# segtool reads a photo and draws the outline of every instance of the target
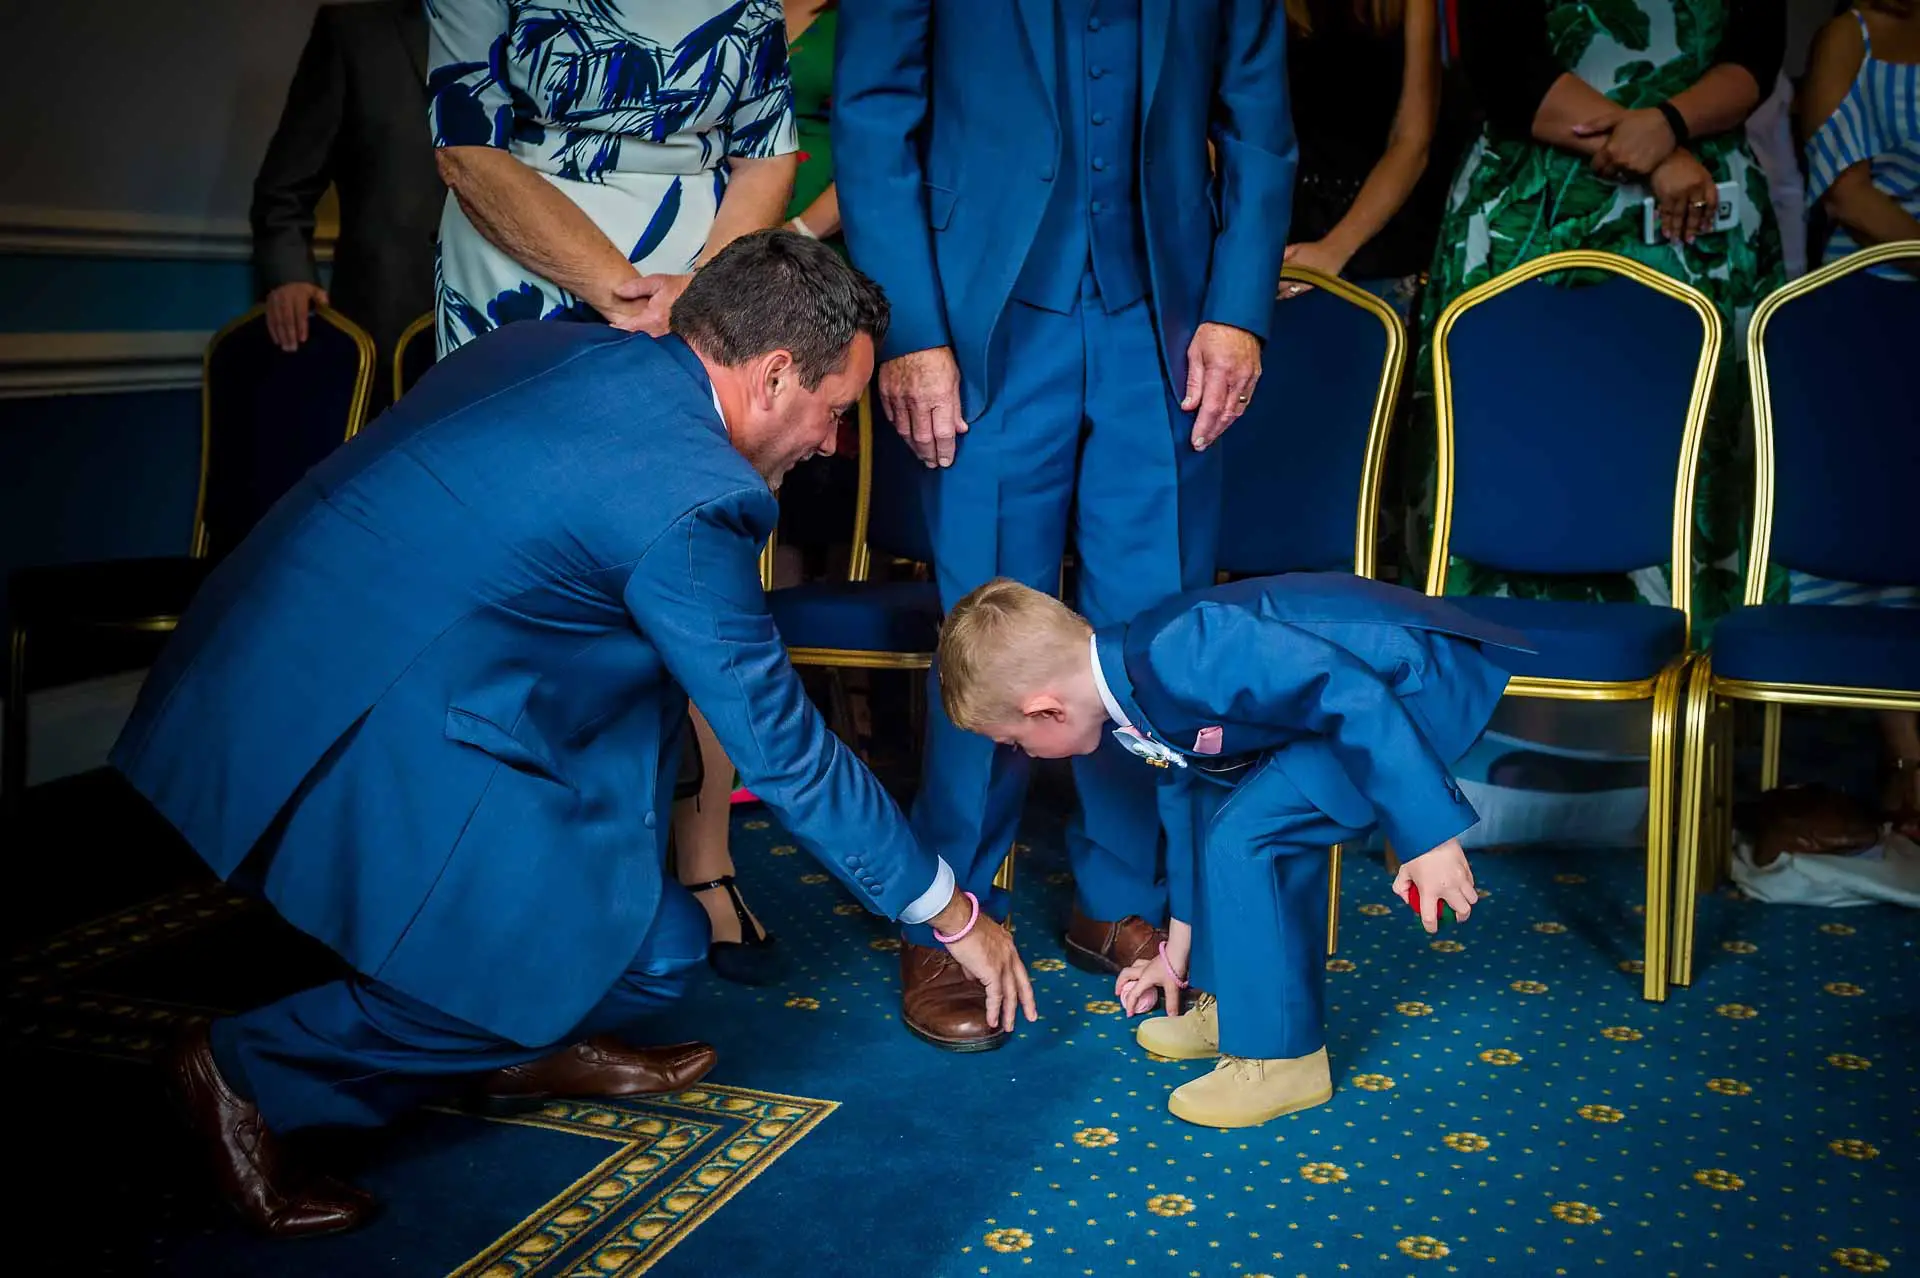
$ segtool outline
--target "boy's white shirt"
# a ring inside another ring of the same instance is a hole
[[[1161,743],[1147,737],[1133,726],[1117,703],[1105,678],[1098,652],[1096,639],[1090,636],[1089,645],[1093,677],[1106,712],[1115,725],[1111,735],[1129,752],[1155,766],[1163,767],[1174,766],[1184,768],[1188,765],[1184,756]]]

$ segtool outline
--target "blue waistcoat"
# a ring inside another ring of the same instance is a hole
[[[1083,276],[1091,267],[1106,311],[1116,311],[1146,296],[1148,273],[1137,188],[1141,27],[1138,0],[1062,0],[1057,11],[1057,105],[1061,128],[1060,168],[1030,255],[1015,288],[1015,298],[1050,311],[1069,312],[1077,301]]]

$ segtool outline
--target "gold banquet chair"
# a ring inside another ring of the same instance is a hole
[[[331,309],[316,308],[307,341],[294,353],[280,352],[267,333],[264,307],[256,306],[213,335],[203,356],[199,484],[189,553],[185,555],[36,566],[18,570],[8,580],[9,645],[0,782],[0,795],[16,796],[27,786],[29,742],[28,695],[38,688],[150,664],[210,570],[307,471],[360,429],[365,418],[375,370],[374,343],[358,326]]]
[[[1680,694],[1689,658],[1694,493],[1710,390],[1722,339],[1722,322],[1706,296],[1637,262],[1611,254],[1580,250],[1550,254],[1468,290],[1441,312],[1433,344],[1437,426],[1435,515],[1426,586],[1429,595],[1446,593],[1454,553],[1480,567],[1535,576],[1619,574],[1671,562],[1672,605],[1457,596],[1450,602],[1528,636],[1536,653],[1492,653],[1512,673],[1507,695],[1577,701],[1651,701],[1649,808],[1645,889],[1643,997],[1657,1002],[1666,998]],[[1559,283],[1545,277],[1577,272]]]
[[[938,589],[931,572],[933,553],[921,498],[924,469],[889,424],[876,431],[871,387],[858,400],[858,477],[847,578],[772,589],[773,542],[771,538],[760,560],[768,605],[795,667],[884,670],[930,670],[943,614]],[[910,579],[876,581],[872,579],[875,557],[916,566]],[[995,879],[995,885],[1010,892],[1013,884],[1013,855],[1010,850]]]
[[[437,361],[437,349],[434,328],[435,313],[430,310],[409,323],[396,340],[391,366],[392,402],[397,403]]]
[[[1261,381],[1240,420],[1221,438],[1223,481],[1217,566],[1222,577],[1262,576],[1295,571],[1341,571],[1372,578],[1376,571],[1379,514],[1386,450],[1404,374],[1407,340],[1404,324],[1388,303],[1348,282],[1289,266],[1281,280],[1311,284],[1312,291],[1275,303]],[[1337,952],[1343,848],[1332,848],[1328,919],[1328,954]]]
[[[1695,662],[1687,691],[1671,980],[1684,987],[1692,982],[1696,895],[1703,869],[1716,879],[1732,854],[1732,700],[1764,705],[1762,789],[1779,784],[1781,708],[1790,704],[1920,712],[1920,608],[1764,603],[1768,567],[1776,564],[1830,580],[1873,586],[1920,586],[1920,540],[1912,530],[1912,506],[1920,471],[1920,402],[1913,393],[1912,361],[1920,348],[1920,287],[1899,268],[1920,266],[1920,240],[1863,249],[1779,288],[1756,309],[1747,336],[1756,447],[1754,524],[1742,606],[1718,622],[1710,650]]]

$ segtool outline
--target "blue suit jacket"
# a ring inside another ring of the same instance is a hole
[[[1478,651],[1481,644],[1526,649],[1526,639],[1435,598],[1347,574],[1325,573],[1249,579],[1176,597],[1124,625],[1099,631],[1095,639],[1110,690],[1137,729],[1184,755],[1189,767],[1168,769],[1174,777],[1234,779],[1257,756],[1279,750],[1274,761],[1308,800],[1335,822],[1359,831],[1378,823],[1404,857],[1418,856],[1472,827],[1478,818],[1449,771],[1481,735],[1505,687],[1508,674]],[[1219,744],[1217,752],[1199,753],[1202,731]]]
[[[702,365],[686,345],[585,324],[514,324],[444,360],[401,404],[311,473],[212,576],[148,680],[112,760],[223,876],[260,847],[267,895],[282,913],[366,973],[452,1015],[526,1045],[553,1042],[573,1027],[632,962],[659,904],[676,731],[690,693],[747,781],[815,855],[873,909],[894,918],[933,883],[936,868],[875,780],[830,733],[804,694],[765,608],[755,558],[778,512],[765,482],[729,444]]]
[[[833,126],[835,169],[845,236],[854,262],[885,288],[893,308],[883,358],[950,344],[963,374],[963,415],[976,419],[994,391],[993,334],[1036,238],[1061,152],[1052,0],[862,0],[842,6],[836,42]],[[1266,336],[1287,235],[1297,152],[1287,103],[1284,8],[1271,0],[1141,0],[1141,125],[1137,159],[1152,298],[1170,385],[1184,386],[1187,345],[1200,322],[1220,322]],[[1218,173],[1209,174],[1208,141],[1217,151]]]

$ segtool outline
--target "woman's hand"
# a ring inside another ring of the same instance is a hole
[[[1340,248],[1326,239],[1289,244],[1284,251],[1283,264],[1312,269],[1330,277],[1339,277],[1352,255],[1351,251]],[[1296,280],[1281,280],[1277,295],[1284,300],[1311,290],[1312,286]]]
[[[615,285],[612,290],[614,305],[605,316],[611,326],[630,332],[645,332],[658,338],[669,331],[672,306],[691,280],[691,274],[651,274],[634,276]]]
[[[1673,154],[1678,144],[1675,134],[1662,113],[1653,107],[1634,110],[1614,109],[1574,128],[1574,133],[1581,137],[1607,136],[1605,142],[1591,160],[1592,171],[1603,178],[1620,179],[1650,175]]]
[[[1686,149],[1676,149],[1651,175],[1650,186],[1657,203],[1662,229],[1669,241],[1689,243],[1712,227],[1717,213],[1718,199],[1717,186],[1708,170]]]

